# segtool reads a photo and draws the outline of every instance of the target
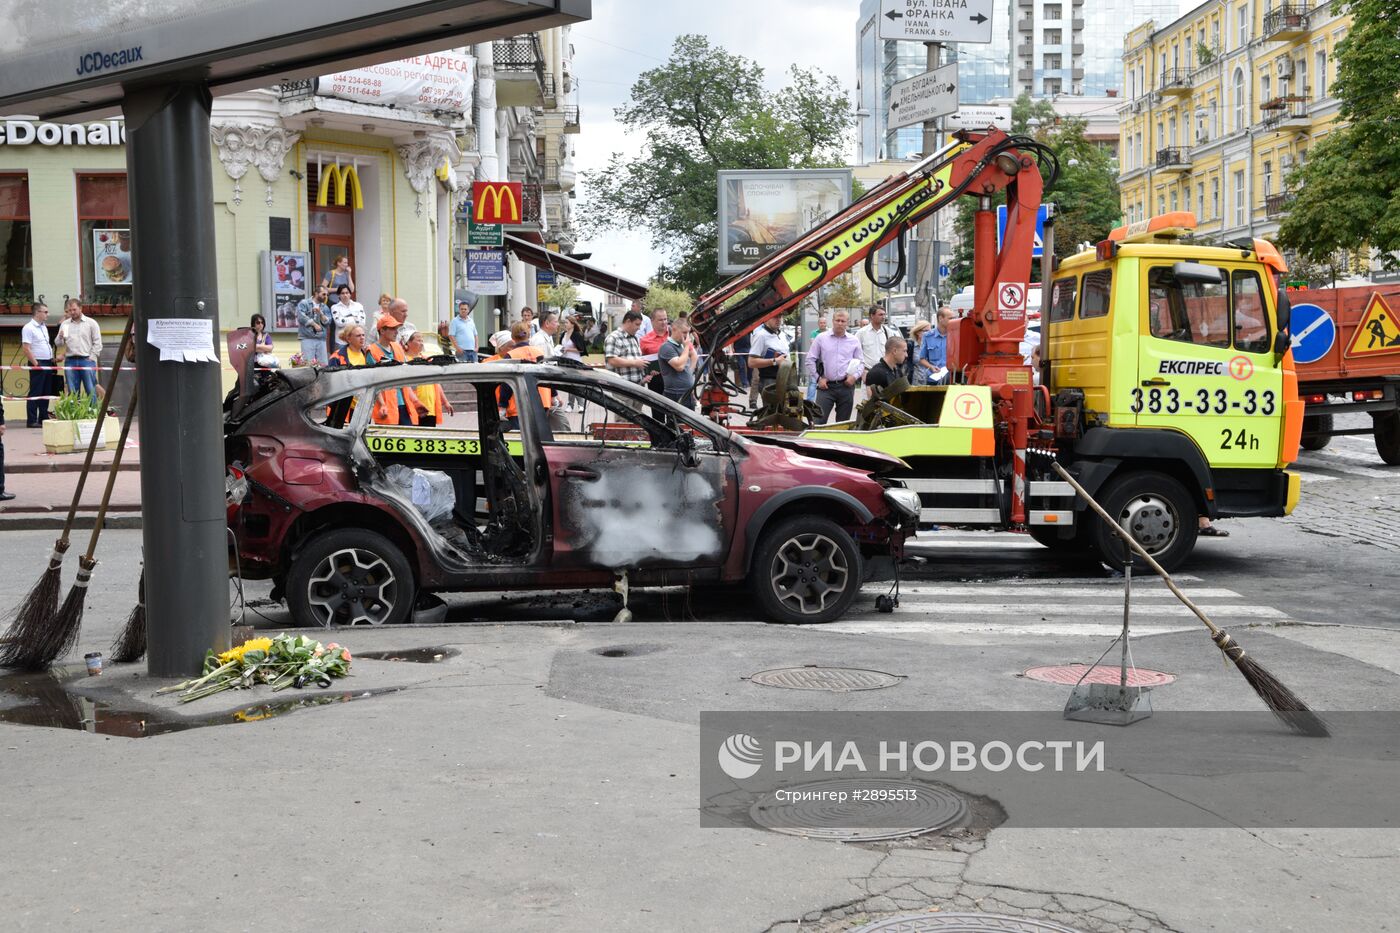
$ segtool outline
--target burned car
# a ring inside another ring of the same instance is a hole
[[[559,362],[448,363],[442,360],[339,369],[300,368],[265,374],[248,394],[231,398],[225,421],[230,523],[238,572],[245,578],[274,580],[273,598],[285,597],[299,625],[398,623],[408,618],[419,593],[541,590],[683,584],[749,584],[767,618],[784,623],[818,623],[840,617],[872,574],[889,571],[917,522],[918,496],[882,475],[903,466],[898,459],[842,444],[775,436],[740,436],[615,375]],[[380,423],[384,393],[438,391],[447,404],[436,427]]]

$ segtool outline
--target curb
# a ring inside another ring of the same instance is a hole
[[[82,462],[23,462],[6,464],[6,474],[67,473],[82,473]],[[140,468],[139,462],[123,461],[118,468],[118,472],[139,472]],[[111,460],[103,462],[95,461],[89,471],[93,473],[110,471]]]
[[[10,512],[0,514],[0,534],[10,531],[62,529],[66,518],[66,508],[57,510],[20,513]],[[142,526],[142,517],[138,506],[132,512],[109,511],[102,526],[107,530],[139,530]],[[75,516],[73,529],[90,530],[95,524],[96,512],[80,512]]]

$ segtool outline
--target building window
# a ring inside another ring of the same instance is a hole
[[[1061,20],[1061,7],[1058,5],[1048,5],[1043,8],[1043,18],[1047,21],[1057,21]]]
[[[1308,66],[1306,57],[1299,58],[1295,66],[1295,72],[1297,79],[1297,89],[1296,93],[1305,99],[1309,98],[1309,90],[1307,68]]]
[[[1212,47],[1218,51],[1221,47],[1220,24],[1218,19],[1212,20]]]
[[[78,174],[77,179],[77,203],[82,291],[80,296],[86,304],[106,306],[129,306],[132,299],[130,267],[130,243],[127,178],[124,172],[99,174]],[[98,270],[99,257],[102,263],[101,276]]]
[[[1321,99],[1327,97],[1327,54],[1325,50],[1320,50],[1315,53],[1315,67],[1316,75],[1315,80],[1317,84],[1317,98]]]
[[[1163,123],[1159,121],[1157,125],[1157,148],[1160,149],[1166,148],[1166,137]]]
[[[1043,40],[1045,45],[1060,45],[1062,42],[1062,33],[1060,29],[1047,29],[1043,31]]]
[[[1166,204],[1164,195],[1159,194],[1158,198],[1157,213],[1158,216],[1166,213]]]
[[[1180,142],[1178,137],[1176,116],[1173,112],[1169,117],[1169,136],[1172,146],[1178,146]]]
[[[1197,188],[1197,207],[1196,212],[1199,219],[1205,219],[1205,188],[1204,183],[1198,183]]]
[[[33,300],[33,269],[27,173],[0,174],[0,297],[11,303],[27,303]]]
[[[1214,219],[1220,216],[1220,178],[1212,178],[1211,183],[1212,196],[1211,205],[1211,218]]]
[[[1177,188],[1172,188],[1170,192],[1170,208],[1172,212],[1177,212],[1179,205]]]
[[[1043,67],[1048,70],[1060,70],[1062,67],[1060,54],[1045,55]]]
[[[1266,198],[1272,194],[1273,176],[1273,167],[1271,159],[1263,161],[1263,194]]]
[[[1268,75],[1261,76],[1260,89],[1260,99],[1262,103],[1271,100],[1271,80]]]
[[[1236,68],[1234,75],[1234,129],[1238,131],[1246,128],[1246,99],[1244,75],[1242,69]]]
[[[1237,11],[1237,35],[1239,47],[1243,47],[1247,44],[1248,38],[1249,6],[1246,4],[1240,6]]]
[[[1242,226],[1247,223],[1245,193],[1245,173],[1242,169],[1234,173],[1233,179],[1234,185],[1234,218],[1236,226]]]

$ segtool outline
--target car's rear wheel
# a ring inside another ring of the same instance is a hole
[[[853,539],[841,526],[829,519],[816,516],[795,516],[781,521],[763,533],[753,560],[750,583],[765,614],[772,621],[787,624],[809,624],[829,622],[839,618],[849,607],[859,591],[862,578],[861,557]]]
[[[301,626],[370,625],[403,623],[412,611],[415,597],[415,583],[410,566],[399,548],[385,537],[367,530],[342,528],[316,534],[298,552],[288,573],[287,594],[292,616]]]
[[[1112,479],[1097,497],[1103,508],[1167,571],[1173,571],[1184,561],[1194,547],[1198,529],[1196,506],[1186,488],[1174,478],[1158,472],[1139,472]],[[1100,557],[1111,566],[1121,569],[1126,562],[1124,542],[1096,515],[1087,515],[1089,538]],[[1134,556],[1134,567],[1146,569],[1146,563]]]

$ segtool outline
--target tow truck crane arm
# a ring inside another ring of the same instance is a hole
[[[723,398],[723,350],[766,320],[791,308],[808,295],[864,260],[866,275],[880,287],[892,287],[903,275],[903,249],[898,270],[892,281],[878,281],[872,266],[880,248],[902,239],[910,226],[965,194],[980,198],[975,227],[974,310],[965,338],[950,341],[950,369],[970,369],[971,381],[989,384],[1004,382],[1008,369],[1024,369],[1018,350],[1025,326],[1024,301],[1019,311],[1001,312],[997,294],[1004,284],[1019,283],[1023,298],[1029,278],[1036,222],[1044,183],[1037,161],[1047,159],[1052,181],[1057,168],[1052,151],[1039,142],[990,129],[983,133],[959,133],[954,142],[873,188],[843,210],[745,272],[730,279],[701,297],[690,318],[698,339],[707,352],[713,398]],[[991,195],[1007,192],[1008,217],[1002,249],[997,253]]]

